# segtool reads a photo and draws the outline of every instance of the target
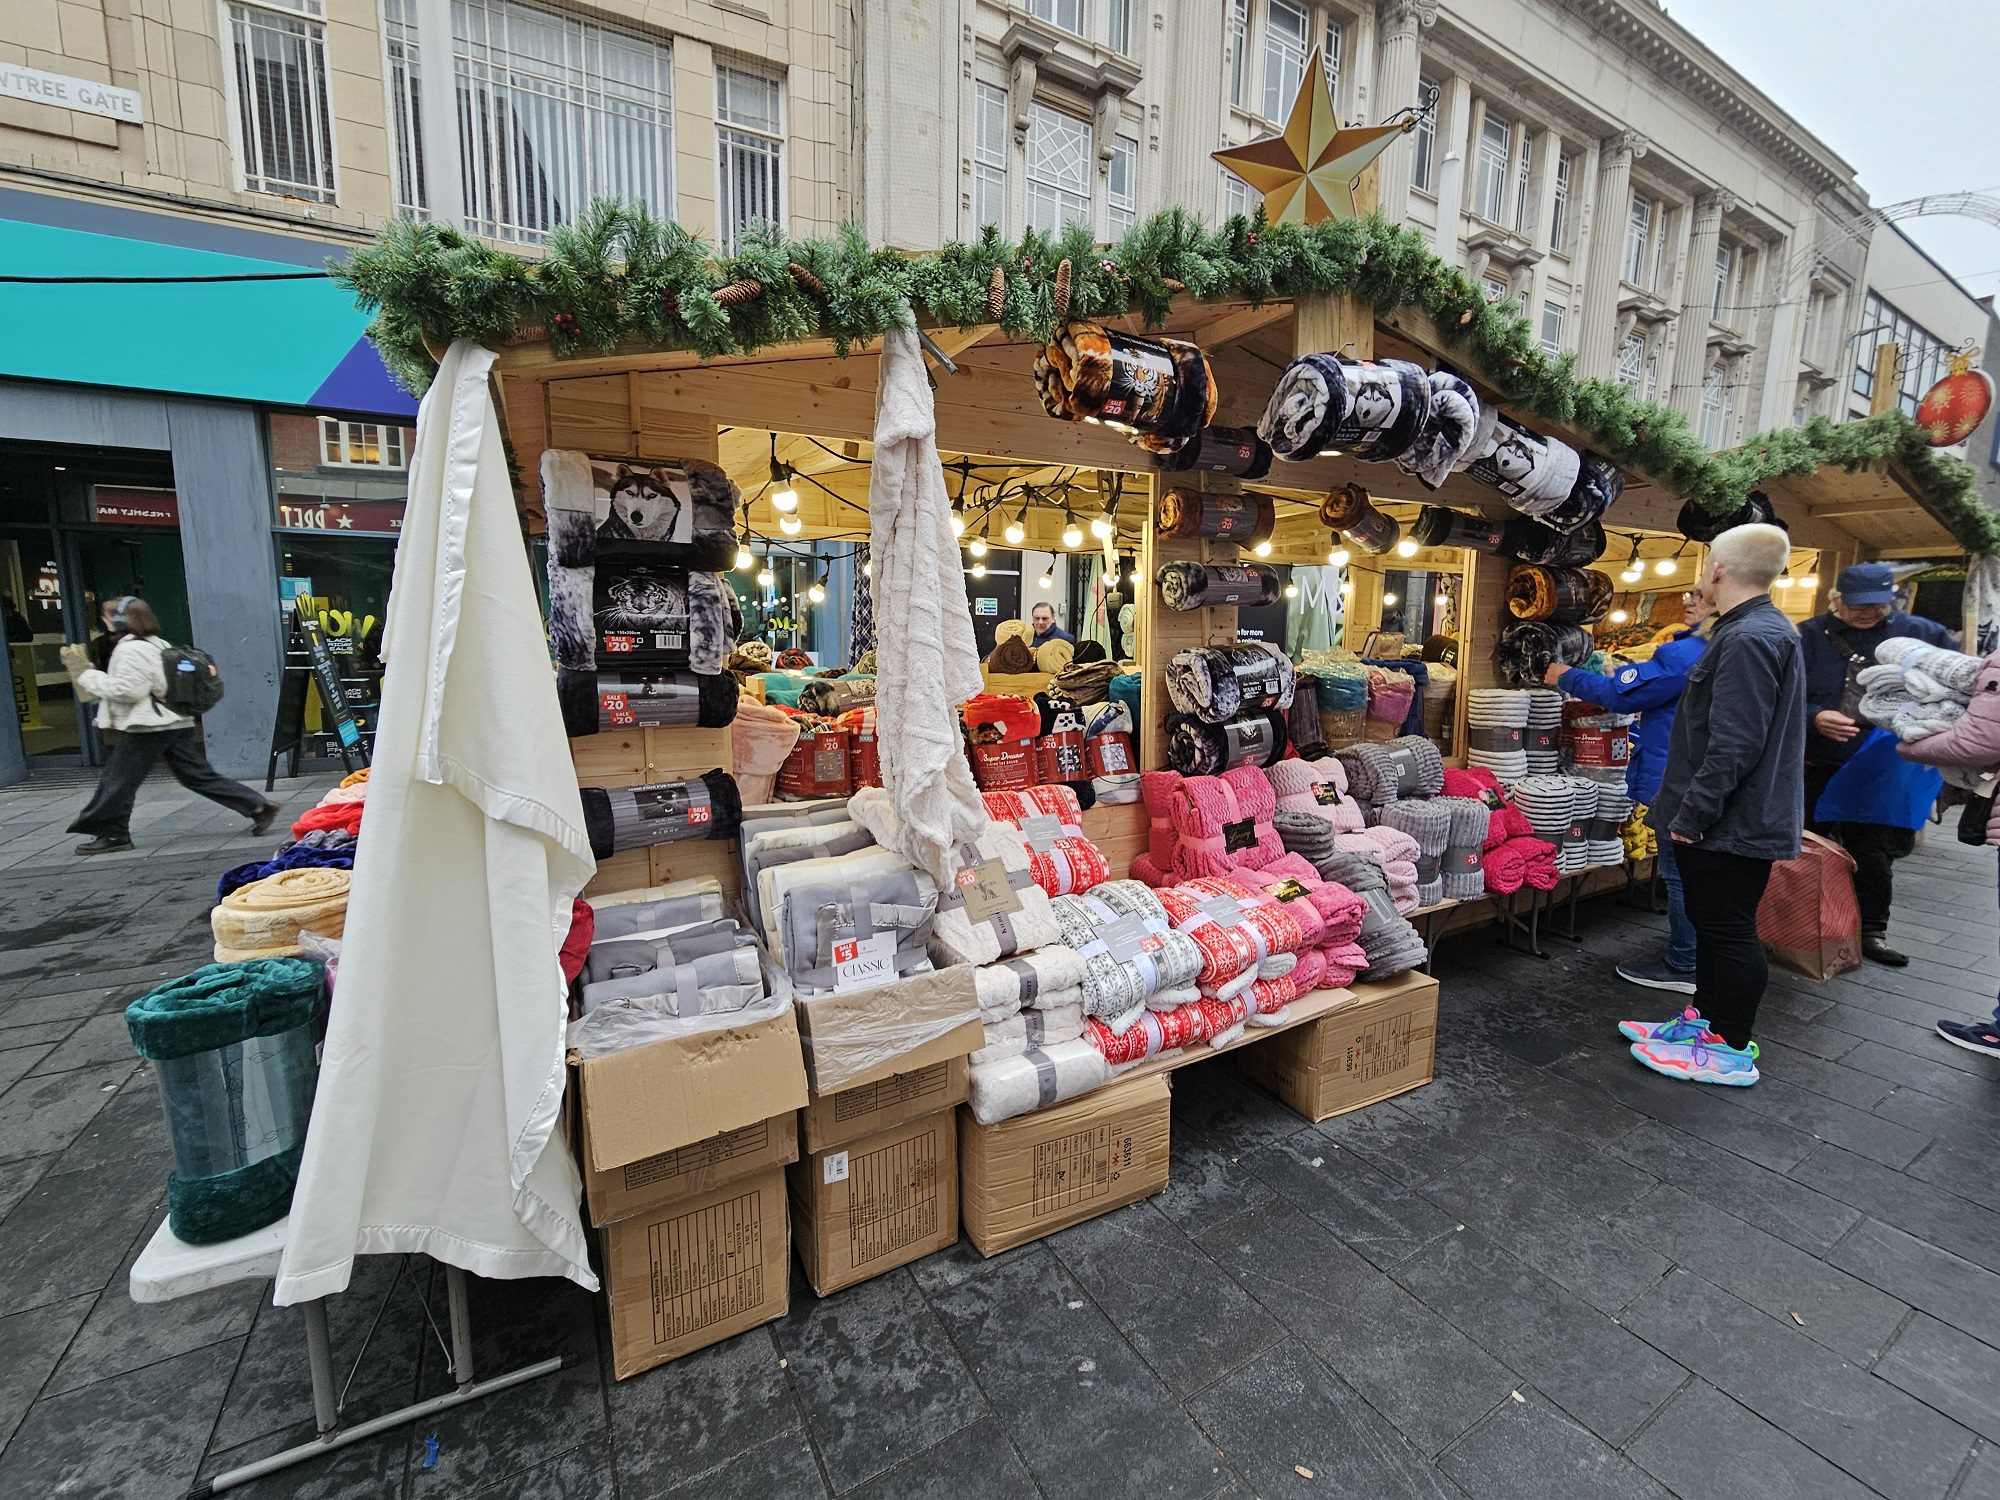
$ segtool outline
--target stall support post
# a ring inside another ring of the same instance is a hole
[[[1460,608],[1459,682],[1453,708],[1453,746],[1458,750],[1453,759],[1462,759],[1463,749],[1469,742],[1467,723],[1470,696],[1473,690],[1506,687],[1494,658],[1494,647],[1506,620],[1506,586],[1510,565],[1507,559],[1474,550],[1467,551]]]
[[[1158,473],[1148,476],[1148,508],[1141,540],[1141,585],[1138,598],[1139,652],[1142,668],[1144,723],[1141,727],[1141,768],[1155,770],[1167,768],[1165,722],[1169,706],[1165,686],[1167,661],[1178,651],[1210,644],[1228,644],[1236,641],[1237,611],[1234,605],[1206,607],[1190,611],[1171,611],[1163,605],[1157,583],[1158,568],[1167,561],[1235,562],[1240,551],[1234,542],[1173,538],[1160,535],[1157,523],[1159,496],[1168,485]],[[1177,486],[1206,494],[1240,492],[1241,484],[1233,477],[1196,470],[1176,477]]]

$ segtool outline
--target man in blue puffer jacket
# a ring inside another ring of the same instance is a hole
[[[1706,599],[1695,591],[1684,596],[1686,630],[1657,648],[1649,660],[1621,667],[1607,677],[1575,667],[1550,666],[1544,680],[1568,695],[1616,713],[1640,715],[1631,735],[1632,747],[1627,773],[1627,792],[1636,804],[1650,804],[1658,793],[1665,769],[1676,709],[1686,685],[1687,673],[1704,651],[1707,642],[1698,628],[1711,614]],[[1658,864],[1668,894],[1669,940],[1663,961],[1622,963],[1615,970],[1621,978],[1640,986],[1691,995],[1695,993],[1696,937],[1684,907],[1681,880],[1668,839],[1658,844]]]

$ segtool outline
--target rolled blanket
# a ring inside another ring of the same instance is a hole
[[[1488,771],[1501,782],[1516,782],[1529,773],[1526,749],[1527,724],[1531,706],[1528,691],[1520,689],[1474,689],[1469,693],[1467,709],[1468,738],[1467,759],[1472,767]]]
[[[1187,936],[1173,930],[1164,908],[1145,886],[1131,880],[1107,882],[1086,895],[1055,898],[1050,904],[1061,931],[1060,941],[1076,950],[1085,964],[1081,981],[1085,1010],[1122,1034],[1144,1009],[1192,986],[1201,965],[1201,952]]]
[[[733,590],[714,573],[623,558],[602,560],[593,568],[569,568],[550,561],[550,629],[558,666],[587,671],[605,661],[649,671],[688,671],[705,675],[719,674],[733,646],[740,621],[740,604]]]
[[[788,670],[812,668],[813,664],[809,653],[802,648],[792,647],[778,653],[775,662],[777,667]]]
[[[1331,529],[1339,532],[1355,546],[1372,555],[1386,554],[1396,545],[1399,533],[1395,521],[1375,507],[1369,493],[1359,485],[1351,483],[1323,498],[1319,512],[1321,520]]]
[[[801,737],[799,719],[772,705],[750,702],[742,705],[731,728],[732,759],[742,803],[753,805],[768,802],[774,794],[777,775]]]
[[[1085,1043],[1098,1051],[1112,1068],[1123,1068],[1164,1053],[1176,1051],[1200,1042],[1216,1040],[1243,1023],[1246,1011],[1240,1000],[1197,998],[1172,1010],[1148,1012],[1123,1033],[1117,1033],[1095,1019],[1085,1022]]]
[[[1524,743],[1528,775],[1554,774],[1560,770],[1564,745],[1562,733],[1565,714],[1564,695],[1553,689],[1538,687],[1525,690],[1528,712]],[[1619,779],[1622,783],[1623,755],[1616,761],[1621,770]]]
[[[1621,497],[1624,485],[1623,475],[1615,466],[1595,455],[1586,453],[1580,456],[1578,474],[1568,496],[1560,505],[1535,517],[1541,524],[1561,532],[1568,532],[1595,522]]]
[[[1346,414],[1349,387],[1337,359],[1329,355],[1307,354],[1294,359],[1277,380],[1258,423],[1258,435],[1269,445],[1275,457],[1288,462],[1306,462],[1319,456]]]
[[[1357,854],[1346,857],[1341,883],[1363,902],[1362,922],[1357,939],[1367,963],[1366,976],[1371,979],[1387,978],[1426,962],[1427,950],[1421,937],[1393,903],[1391,889],[1381,865],[1374,856]]]
[[[168,1182],[168,1222],[175,1236],[189,1244],[219,1243],[283,1220],[291,1205],[315,1086],[317,1033],[327,1005],[322,965],[299,957],[205,966],[148,992],[126,1007],[125,1018],[135,1051],[153,1064],[166,1109],[176,1164]],[[244,1053],[252,1041],[259,1059],[246,1069]]]
[[[1506,680],[1523,687],[1541,685],[1549,665],[1559,662],[1565,665],[1579,665],[1587,659],[1594,648],[1591,638],[1580,626],[1537,621],[1514,621],[1504,628],[1494,650],[1494,658]]]
[[[741,822],[742,804],[735,780],[727,771],[714,770],[692,779],[618,788],[583,787],[581,791],[586,828],[594,856],[603,860],[618,852],[691,839],[733,839]]]
[[[1609,575],[1597,571],[1518,564],[1510,571],[1507,592],[1508,609],[1515,619],[1551,621],[1583,625],[1597,622],[1609,611],[1614,586]]]
[[[1079,704],[1088,706],[1107,702],[1110,681],[1118,672],[1118,665],[1105,659],[1088,663],[1074,663],[1056,673],[1053,686]]]
[[[969,1068],[970,1111],[979,1124],[990,1125],[1080,1096],[1111,1081],[1111,1068],[1102,1052],[1085,1040],[1030,1047],[1026,1052]]]
[[[306,810],[292,825],[293,839],[301,839],[317,830],[338,830],[353,836],[357,835],[362,821],[364,803],[344,803],[316,807]]]
[[[1269,641],[1189,648],[1175,653],[1167,662],[1166,683],[1169,698],[1176,712],[1192,715],[1209,724],[1220,724],[1260,710],[1289,708],[1295,694],[1294,667],[1281,649]]]
[[[1205,492],[1176,487],[1163,491],[1156,511],[1159,532],[1180,539],[1204,539],[1230,541],[1246,546],[1268,539],[1275,531],[1275,502],[1269,494]]]
[[[1253,480],[1265,477],[1273,460],[1271,449],[1251,428],[1210,426],[1205,428],[1196,439],[1161,457],[1160,468],[1174,472],[1202,470]]]
[[[1052,676],[1060,673],[1072,664],[1075,649],[1072,643],[1061,641],[1053,641],[1036,648],[1034,652],[1035,670]]]
[[[1183,612],[1205,607],[1229,605],[1259,605],[1276,603],[1283,591],[1275,569],[1260,563],[1202,563],[1190,561],[1172,561],[1161,564],[1156,575],[1161,601],[1168,609]]]
[[[1630,814],[1632,803],[1627,793],[1624,778],[1599,782],[1593,815],[1586,829],[1590,865],[1609,866],[1622,864],[1625,858],[1621,828]]]
[[[1310,354],[1294,359],[1277,381],[1259,424],[1259,432],[1279,458],[1294,462],[1309,460],[1328,450],[1344,451],[1364,460],[1387,461],[1402,457],[1411,449],[1429,416],[1432,389],[1427,371],[1401,360],[1353,361],[1326,354]]]
[[[234,867],[218,878],[216,900],[220,902],[235,890],[264,878],[287,871],[310,868],[352,870],[356,852],[350,841],[343,847],[327,849],[303,843],[288,845],[268,860]]]
[[[1567,533],[1557,531],[1535,519],[1516,516],[1505,523],[1497,553],[1518,561],[1548,566],[1583,567],[1602,558],[1608,544],[1607,535],[1599,522],[1589,521]]]
[[[1283,757],[1288,741],[1285,715],[1276,709],[1265,709],[1224,724],[1209,724],[1188,715],[1170,715],[1166,721],[1168,763],[1176,770],[1188,776],[1209,776],[1237,767],[1255,768],[1274,764]]]
[[[726,727],[736,718],[739,704],[739,681],[734,674],[696,675],[688,672],[557,668],[557,694],[567,736],[577,739],[607,729],[634,727]]]
[[[1013,676],[1035,674],[1039,669],[1034,648],[1024,639],[1016,637],[1000,640],[986,658],[984,665],[989,674]]]
[[[1514,797],[1534,828],[1536,837],[1556,847],[1558,867],[1563,874],[1577,873],[1589,865],[1587,825],[1596,815],[1599,783],[1581,777],[1561,775],[1529,776],[1513,788]]]
[[[775,654],[769,643],[758,638],[740,643],[732,649],[725,662],[725,671],[742,679],[768,672],[775,667]]]
[[[723,468],[696,458],[665,462],[589,457],[575,450],[544,450],[540,466],[550,559],[566,567],[587,567],[622,549],[686,567],[714,570],[730,566],[738,546],[734,525],[741,495]]]
[[[1484,415],[1495,418],[1490,434],[1481,437],[1466,472],[1499,490],[1516,510],[1532,517],[1552,513],[1567,500],[1580,472],[1580,455],[1562,440],[1533,433],[1489,409]]]
[[[875,680],[871,677],[839,677],[817,679],[808,683],[801,689],[797,705],[801,711],[827,717],[834,717],[851,709],[873,705],[875,697]]]
[[[1446,846],[1442,858],[1442,897],[1462,901],[1476,899],[1486,890],[1482,858],[1492,821],[1492,811],[1485,802],[1476,798],[1446,796],[1435,799],[1428,805],[1445,810],[1449,818]]]
[[[1331,831],[1353,831],[1365,826],[1365,820],[1358,804],[1348,795],[1345,770],[1335,756],[1316,761],[1285,760],[1266,769],[1265,774],[1276,796],[1278,810],[1305,814],[1325,822]]]
[[[1419,901],[1425,906],[1434,905],[1443,899],[1442,861],[1450,842],[1453,825],[1453,814],[1450,808],[1434,800],[1406,800],[1390,804],[1382,813],[1383,825],[1406,833],[1418,844],[1419,853],[1416,862]]]
[[[1509,895],[1525,887],[1545,891],[1554,889],[1560,878],[1555,845],[1534,837],[1512,838],[1484,855],[1482,863],[1487,891]]]
[[[1045,999],[1061,996],[1080,989],[1084,972],[1084,961],[1074,949],[1055,942],[1026,954],[973,969],[975,988],[982,1019],[992,1022],[1012,1015],[1025,1008],[1039,1007]]]
[[[1192,440],[1214,416],[1220,393],[1200,347],[1182,340],[1138,336],[1077,319],[1061,326],[1034,363],[1036,387],[1049,414],[1064,420],[1094,420],[1135,436],[1155,452],[1173,452]]]
[[[224,963],[297,954],[299,934],[309,932],[326,937],[342,936],[351,877],[349,870],[333,868],[297,868],[273,874],[233,890],[212,909],[210,917],[216,963]]]
[[[1442,791],[1443,761],[1436,745],[1420,736],[1402,736],[1383,743],[1364,743],[1339,752],[1336,757],[1344,768],[1351,793],[1362,806],[1384,807],[1402,797],[1431,797]]]
[[[1427,414],[1408,450],[1396,460],[1401,469],[1417,478],[1433,491],[1441,487],[1452,472],[1467,462],[1480,428],[1481,404],[1474,389],[1458,375],[1440,369],[1428,375],[1430,398]]]
[[[1492,554],[1499,553],[1508,522],[1429,505],[1423,507],[1410,529],[1410,537],[1426,548],[1452,547]]]
[[[1692,500],[1685,502],[1678,514],[1676,525],[1678,530],[1690,540],[1706,544],[1716,539],[1723,531],[1745,524],[1774,524],[1784,528],[1786,523],[1780,518],[1766,495],[1760,491],[1751,491],[1742,506],[1731,512],[1716,514],[1705,511]]]

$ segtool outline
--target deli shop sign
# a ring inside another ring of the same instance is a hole
[[[302,501],[279,499],[277,510],[279,527],[289,530],[368,533],[399,533],[403,524],[404,506],[401,502],[354,502]]]

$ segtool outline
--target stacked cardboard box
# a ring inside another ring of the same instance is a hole
[[[1353,985],[1356,1001],[1321,1019],[1271,1037],[1236,1054],[1241,1071],[1306,1118],[1316,1122],[1403,1093],[1429,1082],[1433,1075],[1438,1001],[1438,982],[1428,974],[1412,971],[1384,983]]]

